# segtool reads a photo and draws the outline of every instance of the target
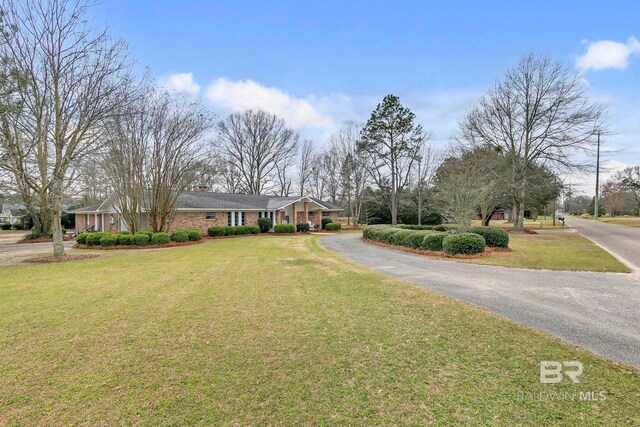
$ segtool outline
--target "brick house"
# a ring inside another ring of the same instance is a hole
[[[268,217],[272,219],[274,224],[287,223],[295,224],[305,222],[320,224],[323,217],[329,217],[334,221],[338,221],[338,213],[343,210],[336,206],[312,197],[303,196],[291,197],[219,193],[204,191],[189,191],[182,194],[177,201],[175,215],[169,226],[169,232],[177,228],[199,228],[205,233],[210,226],[256,225],[259,218]],[[109,231],[114,232],[127,231],[127,226],[121,218],[116,205],[116,198],[112,194],[101,203],[71,211],[75,216],[76,230],[83,231],[88,227],[94,227],[94,231]],[[147,228],[147,214],[142,211],[142,229]]]

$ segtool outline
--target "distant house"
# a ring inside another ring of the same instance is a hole
[[[179,228],[198,228],[205,232],[211,226],[220,226],[251,225],[257,224],[259,218],[266,217],[271,218],[274,224],[310,222],[319,225],[323,217],[329,217],[336,222],[341,208],[315,198],[306,196],[288,197],[219,193],[203,191],[188,191],[179,196],[176,207],[176,214],[169,227],[169,231]],[[89,227],[94,227],[95,231],[128,231],[125,223],[120,216],[115,195],[113,194],[101,203],[69,211],[75,215],[76,230],[82,231]],[[147,214],[142,212],[142,228],[148,228]]]
[[[24,206],[19,205],[15,204],[2,204],[2,210],[0,213],[0,223],[4,222],[5,223],[15,224],[20,223],[24,214]]]

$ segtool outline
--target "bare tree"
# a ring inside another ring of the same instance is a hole
[[[201,170],[204,146],[208,131],[214,127],[214,117],[200,102],[164,93],[150,92],[134,106],[115,117],[112,123],[112,135],[105,164],[116,194],[118,208],[129,229],[134,232],[141,228],[141,215],[144,210],[147,214],[149,226],[155,231],[165,231],[173,218],[178,197],[195,184]]]
[[[305,195],[313,171],[314,151],[313,141],[309,140],[305,140],[301,146],[298,167],[298,180],[299,187],[298,195]]]
[[[413,187],[413,194],[417,211],[417,221],[420,226],[422,223],[424,207],[428,200],[427,196],[432,185],[439,162],[438,154],[428,145],[424,144],[421,150],[415,171],[412,175]]]
[[[310,195],[319,199],[323,200],[326,195],[325,166],[323,161],[324,153],[316,153],[313,157],[311,164],[311,169],[309,181],[309,187]]]
[[[574,74],[562,63],[553,61],[546,57],[527,55],[492,89],[466,117],[461,124],[463,136],[472,146],[493,148],[501,154],[506,165],[505,184],[510,190],[515,213],[514,232],[524,232],[524,206],[527,190],[527,174],[534,165],[538,164],[566,170],[584,168],[586,164],[576,161],[574,155],[577,150],[592,154],[595,135],[603,128],[603,111],[601,107],[589,102],[581,76]]]
[[[422,126],[414,124],[415,114],[400,104],[399,98],[393,95],[387,95],[373,112],[362,131],[358,149],[370,154],[372,167],[369,171],[379,187],[389,189],[391,196],[391,224],[397,224],[398,214],[398,195],[408,184],[412,169],[418,159],[425,137]]]
[[[121,103],[121,88],[129,79],[129,68],[126,62],[124,42],[111,40],[106,30],[96,30],[86,25],[87,4],[83,1],[59,0],[5,0],[2,8],[6,25],[11,31],[2,32],[2,45],[3,55],[14,69],[19,70],[23,77],[16,92],[19,99],[20,111],[11,115],[6,126],[9,130],[2,139],[3,150],[10,153],[6,164],[12,171],[20,186],[35,195],[41,209],[50,209],[52,214],[53,245],[55,257],[64,255],[61,221],[63,194],[70,184],[71,170],[82,158],[95,150],[103,135],[102,122],[113,113],[116,106]]]
[[[361,124],[353,121],[346,121],[338,131],[331,136],[330,141],[330,151],[335,157],[341,161],[340,174],[340,183],[343,205],[347,207],[348,218],[348,222],[358,225],[364,200],[364,192],[366,187],[369,183],[369,178],[370,156],[358,147],[362,126]]]
[[[248,110],[242,113],[232,113],[224,121],[220,121],[218,125],[218,146],[225,158],[241,178],[240,187],[244,192],[251,194],[264,194],[273,189],[275,181],[279,178],[284,179],[284,174],[296,153],[299,138],[298,134],[286,126],[285,121],[268,112]]]

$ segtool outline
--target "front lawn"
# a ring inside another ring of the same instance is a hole
[[[630,216],[626,216],[622,217],[598,217],[598,221],[612,224],[632,227],[636,227],[636,228],[640,227],[640,217]],[[587,218],[593,220],[593,216],[589,216],[591,217]]]
[[[0,287],[0,425],[133,425],[424,425],[429,424],[518,425],[638,425],[640,421],[640,374],[529,328],[519,326],[471,306],[362,268],[318,247],[316,235],[289,237],[216,240],[199,245],[177,248],[102,254],[101,258],[51,265],[3,267]],[[585,368],[581,383],[539,384],[539,361],[581,361]],[[550,393],[574,393],[607,391],[605,401],[535,400]]]
[[[466,260],[462,259],[456,261],[479,264],[538,269],[608,272],[630,272],[628,268],[614,257],[588,239],[578,234],[570,233],[555,233],[553,234],[510,234],[509,252],[494,252],[482,258]]]

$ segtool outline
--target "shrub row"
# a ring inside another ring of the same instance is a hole
[[[332,219],[330,218],[323,218],[321,219],[322,229],[325,229],[327,224],[332,223],[333,223]]]
[[[144,230],[132,235],[128,232],[115,233],[105,232],[100,232],[82,233],[76,236],[76,242],[80,244],[85,244],[91,246],[105,246],[128,245],[144,246],[150,243],[157,245],[167,244],[172,241],[178,242],[197,241],[202,238],[202,232],[197,229],[190,229],[186,230],[175,230],[170,234],[162,232],[156,233],[150,230]]]
[[[482,227],[479,233],[472,232],[460,233],[453,230],[446,232],[435,230],[439,227],[413,229],[406,226],[367,226],[362,233],[364,238],[389,244],[431,251],[443,251],[448,254],[462,254],[473,255],[483,252],[486,245],[497,247],[508,247],[508,236],[504,230],[497,229],[485,230],[489,227]],[[484,240],[487,235],[487,241]]]
[[[296,229],[296,227],[292,224],[276,224],[274,227],[274,231],[276,234],[295,233]]]
[[[0,225],[0,229],[3,230],[11,230],[12,226],[12,224],[8,223],[1,223]]]
[[[226,236],[237,235],[254,234],[258,234],[260,231],[260,226],[246,225],[244,226],[214,226],[208,228],[208,232],[209,236],[213,237]]]
[[[509,236],[507,232],[501,229],[496,228],[492,227],[474,227],[470,229],[469,228],[468,232],[480,235],[484,238],[487,246],[492,247],[496,247],[507,248],[509,243]]]

